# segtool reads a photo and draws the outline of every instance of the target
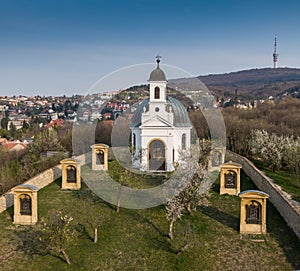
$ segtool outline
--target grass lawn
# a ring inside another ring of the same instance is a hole
[[[277,184],[282,187],[284,191],[290,194],[294,200],[299,202],[300,204],[300,177],[295,175],[295,174],[282,170],[276,171],[277,172],[272,172],[271,170],[266,167],[264,167],[260,161],[254,161],[255,165],[267,176],[272,179]]]
[[[170,175],[170,173],[166,173],[154,175],[146,174],[145,173],[141,174],[141,172],[137,170],[136,170],[132,173],[126,174],[123,166],[119,164],[116,160],[111,160],[113,161],[109,161],[109,169],[108,173],[112,179],[119,181],[121,184],[122,180],[118,180],[121,175],[125,177],[125,179],[123,185],[125,185],[132,188],[143,189],[154,187],[161,184],[165,178],[169,178],[166,176]],[[87,167],[89,166],[84,166]]]
[[[90,193],[84,183],[81,191],[60,191],[60,179],[38,192],[39,219],[46,217],[52,210],[61,210],[66,214],[71,215],[77,225],[78,236],[66,249],[70,257],[72,264],[68,266],[59,255],[38,253],[29,256],[29,247],[24,246],[24,234],[30,227],[12,225],[12,207],[0,215],[0,270],[43,270],[95,270],[103,271],[107,270],[120,271],[156,270],[161,271],[168,270],[172,271],[177,270],[189,271],[194,270],[289,270],[300,269],[300,241],[288,227],[271,203],[268,201],[267,219],[268,231],[267,235],[257,240],[240,236],[238,229],[239,225],[239,197],[218,194],[218,182],[211,189],[210,203],[209,207],[199,207],[192,216],[184,215],[180,222],[176,222],[174,240],[169,240],[166,236],[168,228],[163,206],[150,209],[140,210],[121,209],[120,213],[115,212],[114,207],[104,202],[100,199],[96,202],[95,215],[101,218],[99,228],[99,240],[95,245],[92,241],[92,230],[87,224],[82,215],[83,207],[81,193]],[[255,189],[253,183],[243,173],[242,178],[242,190]],[[184,238],[189,241],[189,248],[179,255],[175,254],[181,248],[184,242]]]

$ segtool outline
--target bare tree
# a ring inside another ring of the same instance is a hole
[[[120,184],[117,196],[117,201],[116,210],[117,214],[120,210],[121,200],[122,191],[122,187],[125,185],[128,185],[130,181],[132,172],[128,170],[123,171],[125,172],[119,174],[119,182]]]
[[[166,217],[169,222],[169,230],[168,235],[170,239],[173,239],[173,236],[174,224],[176,221],[176,220],[181,218],[184,208],[181,201],[179,197],[174,197],[173,199],[169,200],[166,206]]]
[[[70,258],[66,251],[67,246],[74,238],[76,234],[75,229],[72,224],[73,218],[67,215],[63,215],[61,211],[51,213],[47,220],[43,223],[43,227],[42,229],[43,233],[41,242],[42,241],[48,244],[48,250],[53,250],[62,255],[67,263],[71,264]]]
[[[98,243],[98,229],[101,222],[101,216],[97,212],[98,208],[99,198],[91,192],[87,190],[82,190],[78,195],[81,200],[80,201],[82,205],[82,215],[90,228],[93,230],[93,239],[94,243]]]
[[[173,240],[173,236],[174,224],[178,218],[179,220],[183,214],[185,208],[189,214],[192,214],[192,209],[194,209],[200,205],[207,204],[208,191],[211,186],[213,182],[207,175],[208,162],[210,156],[211,144],[207,144],[204,140],[199,146],[192,148],[190,155],[181,154],[181,164],[185,164],[184,169],[179,171],[178,177],[179,182],[183,184],[178,186],[174,196],[167,202],[166,207],[166,217],[169,222],[169,229],[168,236]],[[195,161],[195,152],[196,154],[200,151],[199,161]],[[189,172],[193,172],[192,176],[188,174]]]

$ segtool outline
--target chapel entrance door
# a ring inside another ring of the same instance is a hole
[[[159,140],[155,140],[151,142],[149,148],[149,170],[165,170],[166,163],[165,162],[165,147],[162,141]]]

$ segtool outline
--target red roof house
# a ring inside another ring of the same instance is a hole
[[[54,128],[55,126],[59,127],[63,125],[64,121],[61,119],[59,118],[55,120],[51,120],[46,126],[49,130],[49,128]]]

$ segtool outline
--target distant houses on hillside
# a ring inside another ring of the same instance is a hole
[[[84,96],[78,95],[70,97],[55,97],[51,96],[47,97],[42,97],[38,96],[32,97],[20,96],[6,97],[0,97],[0,117],[1,127],[8,130],[14,129],[18,130],[22,128],[30,126],[34,123],[38,123],[40,127],[45,127],[49,129],[61,126],[68,122],[95,122],[101,120],[114,120],[130,108],[130,112],[126,112],[128,118],[134,113],[135,108],[130,106],[146,98],[149,93],[147,85],[133,87],[122,91],[109,92],[96,94],[91,94]],[[226,107],[235,106],[238,108],[249,109],[254,108],[266,101],[264,100],[255,100],[249,101],[245,99],[239,99],[235,100],[231,97],[216,98],[213,107]],[[189,106],[192,107],[199,107],[199,105]],[[272,96],[267,100],[273,100]]]
[[[4,151],[19,151],[23,150],[27,148],[27,144],[18,140],[9,141],[7,140],[3,140],[2,139],[1,146]]]
[[[51,129],[63,126],[64,122],[63,120],[58,118],[59,119],[51,120],[46,126],[47,129]]]

